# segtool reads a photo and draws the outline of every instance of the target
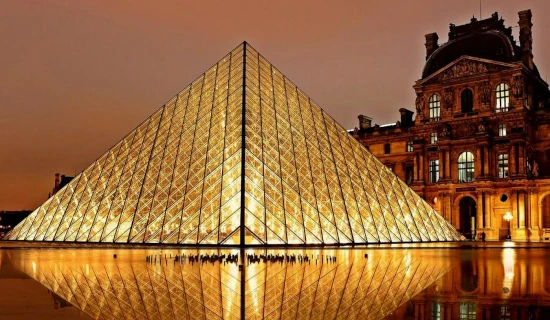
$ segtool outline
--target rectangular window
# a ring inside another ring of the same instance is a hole
[[[499,154],[498,157],[498,178],[502,179],[508,177],[508,154]]]
[[[497,86],[496,91],[496,112],[504,112],[508,111],[509,105],[509,87],[506,83],[502,83]]]
[[[500,310],[499,320],[510,320],[511,318],[511,316],[510,307],[506,306],[502,306],[501,305]]]
[[[430,121],[439,121],[440,119],[440,98],[438,94],[433,94],[429,99],[429,111]]]
[[[502,136],[506,136],[506,125],[504,124],[499,124],[498,135],[502,137]]]
[[[476,319],[477,307],[474,303],[465,303],[461,302],[459,305],[459,319],[464,320],[474,320]]]
[[[433,132],[430,135],[430,143],[433,144],[437,143],[437,133]]]
[[[430,160],[429,165],[429,177],[430,183],[436,183],[439,179],[439,160]]]
[[[413,141],[411,140],[412,141],[407,141],[406,150],[406,152],[413,152]]]
[[[386,143],[384,146],[384,153],[386,154],[390,154],[391,150],[391,145],[390,143]]]
[[[434,320],[440,320],[441,318],[441,304],[437,302],[432,302],[431,311],[431,319]]]

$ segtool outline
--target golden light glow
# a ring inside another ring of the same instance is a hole
[[[114,243],[223,244],[334,244],[443,241],[459,240],[460,236],[451,225],[349,134],[305,94],[249,45],[243,43],[168,102],[40,207],[7,235],[12,240],[98,242]]]

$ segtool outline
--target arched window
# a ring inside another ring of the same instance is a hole
[[[439,121],[440,119],[440,98],[438,94],[434,94],[430,96],[429,101],[429,111],[430,121]]]
[[[496,88],[496,112],[503,112],[508,111],[509,105],[509,86],[504,83],[500,83]]]
[[[470,152],[467,151],[460,154],[458,158],[458,183],[471,182],[474,180],[474,155]]]
[[[461,112],[463,113],[472,112],[473,110],[473,93],[470,89],[466,89],[462,91],[461,96]]]

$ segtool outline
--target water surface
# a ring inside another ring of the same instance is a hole
[[[0,303],[0,319],[32,319],[49,317],[53,319],[97,318],[104,319],[382,319],[546,319],[549,304],[550,275],[545,275],[547,249],[479,248],[475,249],[441,248],[419,249],[349,249],[235,250],[229,249],[187,250],[165,249],[110,249],[18,249],[0,250],[0,286],[3,296]]]

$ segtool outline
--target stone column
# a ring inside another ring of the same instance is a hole
[[[453,304],[451,303],[442,303],[442,311],[441,316],[442,314],[442,320],[449,320],[454,319],[453,316]]]
[[[445,160],[447,165],[446,168],[446,175],[447,179],[451,179],[451,163],[450,154],[450,150],[446,150],[445,155]]]
[[[528,198],[529,208],[528,217],[529,227],[531,230],[531,239],[536,240],[540,240],[540,230],[542,227],[540,219],[540,214],[538,206],[538,189],[534,188],[528,188]]]
[[[516,156],[516,151],[515,144],[510,144],[509,161],[509,176],[512,177],[516,175],[517,175],[516,168],[516,161],[517,163]]]
[[[510,231],[511,233],[518,224],[519,219],[517,203],[518,194],[517,190],[511,190],[510,200],[512,205],[512,209],[511,212],[513,216],[513,218],[510,222]]]
[[[474,166],[475,172],[477,177],[483,177],[487,174],[484,171],[484,160],[482,156],[483,153],[482,150],[483,147],[478,145],[476,149],[476,157],[474,162]]]
[[[518,212],[517,210],[519,220],[518,218],[519,223],[518,228],[525,228],[526,226],[526,216],[525,191],[523,190],[518,190],[518,195],[517,193],[518,199]]]
[[[517,144],[518,148],[517,160],[518,162],[518,170],[517,174],[520,175],[526,175],[526,161],[525,146],[522,142]]]
[[[481,230],[485,228],[484,224],[485,214],[485,208],[486,210],[484,203],[484,196],[483,192],[478,192],[477,197],[477,208],[476,217],[477,221],[476,221],[478,233],[482,231]]]
[[[445,172],[445,168],[447,165],[445,162],[445,156],[444,151],[441,151],[439,154],[439,176],[440,180],[445,179],[446,179]]]
[[[486,228],[490,229],[494,227],[494,223],[493,219],[494,215],[493,208],[493,203],[496,193],[497,192],[491,191],[485,191],[486,214],[485,218],[486,224]]]
[[[418,156],[419,160],[418,167],[419,172],[418,181],[420,182],[424,182],[425,179],[424,174],[424,158],[423,154],[419,153]]]
[[[490,169],[495,166],[494,165],[492,159],[490,159],[490,156],[489,149],[488,145],[485,145],[484,148],[484,175],[488,177],[489,177],[492,175]]]

